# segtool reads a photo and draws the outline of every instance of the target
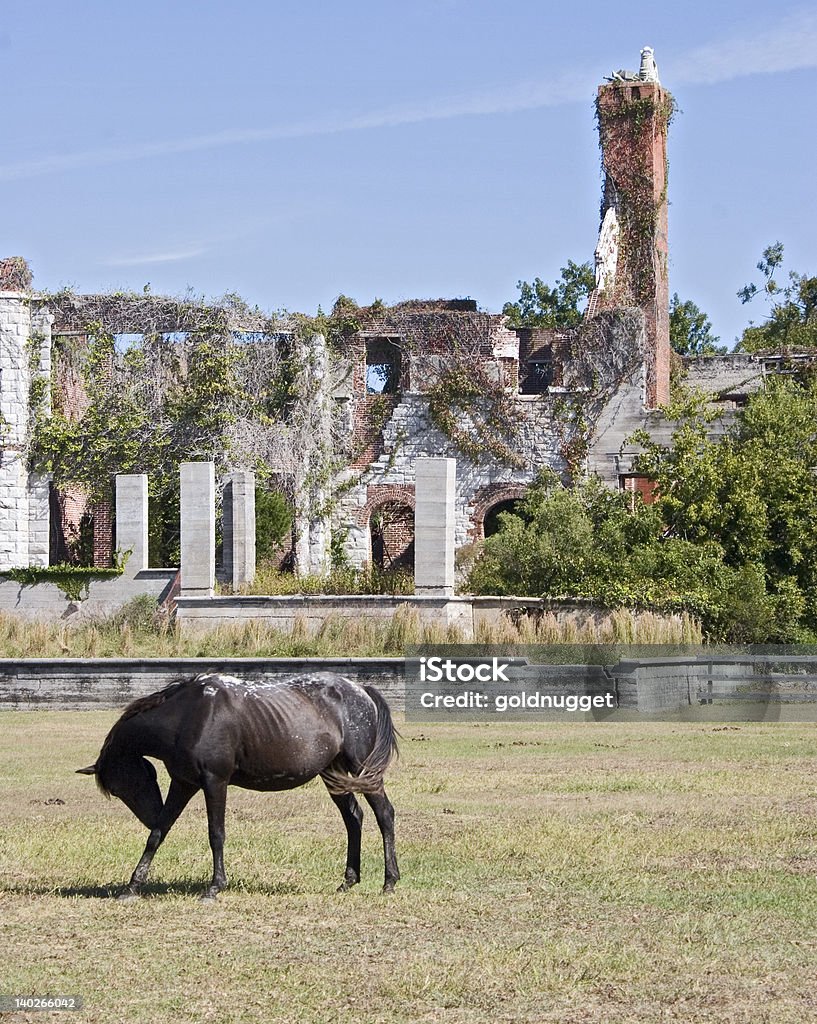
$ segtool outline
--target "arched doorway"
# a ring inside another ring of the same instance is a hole
[[[473,511],[469,533],[471,540],[480,541],[496,532],[499,527],[498,517],[503,512],[516,512],[527,491],[527,485],[519,483],[492,483],[477,491],[473,500]]]
[[[398,570],[412,572],[414,568],[414,510],[410,505],[397,501],[385,501],[372,510],[369,523],[371,542],[371,564],[384,572]]]
[[[498,532],[500,527],[499,516],[503,513],[509,512],[511,513],[515,512],[520,503],[520,498],[511,498],[500,501],[486,510],[483,521],[483,536],[487,538]]]

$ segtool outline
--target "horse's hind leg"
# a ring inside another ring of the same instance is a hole
[[[400,877],[395,852],[394,823],[394,809],[385,792],[383,787],[378,792],[364,794],[374,813],[383,838],[385,868],[384,893],[392,892]]]
[[[118,900],[126,900],[136,898],[147,877],[153,857],[174,823],[197,791],[197,787],[171,779],[168,794],[155,826],[151,831],[143,854],[133,873],[128,885],[119,896]]]
[[[352,792],[347,794],[330,794],[332,799],[340,811],[347,831],[347,856],[344,880],[337,891],[342,892],[349,889],[360,881],[360,870],[361,840],[363,813],[358,802]]]

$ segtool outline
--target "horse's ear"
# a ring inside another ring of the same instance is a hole
[[[91,775],[96,775],[97,771],[97,766],[98,765],[95,764],[76,770],[76,774]]]

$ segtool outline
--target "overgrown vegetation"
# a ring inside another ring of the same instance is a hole
[[[260,565],[265,564],[285,543],[291,535],[293,522],[293,510],[286,496],[279,490],[256,486],[255,495],[256,547],[256,557]]]
[[[0,580],[8,579],[24,587],[45,583],[53,583],[65,596],[68,601],[79,602],[87,597],[90,585],[92,581],[117,578],[123,571],[123,564],[110,568],[78,566],[67,564],[58,564],[47,566],[29,566],[0,570]]]
[[[178,466],[183,461],[213,460],[219,477],[231,468],[252,468],[263,485],[268,483],[271,466],[290,479],[303,479],[324,441],[312,398],[314,386],[309,342],[310,326],[252,310],[233,295],[209,302],[197,298],[167,299],[146,295],[78,296],[63,292],[48,299],[65,334],[54,336],[52,410],[42,400],[50,382],[35,375],[30,403],[29,460],[36,469],[51,473],[56,486],[84,489],[90,500],[109,499],[115,473],[148,473],[151,505],[151,564],[178,564]],[[270,515],[261,496],[262,520]],[[280,534],[280,509],[274,534]]]
[[[605,181],[602,211],[614,205],[620,227],[618,250],[619,271],[616,280],[628,283],[631,293],[614,295],[617,305],[643,305],[655,295],[656,267],[655,242],[659,212],[666,200],[666,178],[660,196],[655,197],[653,172],[649,162],[653,149],[653,138],[666,134],[676,110],[674,98],[667,92],[657,103],[652,97],[632,98],[628,89],[610,89],[597,99],[596,110]]]
[[[261,595],[294,595],[298,594],[321,595],[412,594],[414,590],[413,573],[403,570],[381,570],[376,566],[367,565],[364,569],[355,569],[349,566],[337,566],[325,575],[296,575],[278,570],[274,565],[261,563],[253,583],[244,587],[241,593]]]
[[[460,452],[476,464],[483,463],[488,456],[503,464],[516,468],[524,466],[524,459],[513,447],[519,436],[519,424],[511,395],[504,387],[498,386],[480,362],[458,362],[441,371],[428,393],[428,407],[431,420],[440,431],[451,440]]]
[[[686,610],[702,619],[706,639],[742,642],[811,642],[817,633],[817,385],[773,377],[739,415],[733,428],[718,440],[710,438],[712,414],[703,400],[691,396],[668,412],[678,422],[670,447],[655,444],[646,432],[635,435],[645,451],[637,460],[637,469],[654,480],[657,488],[655,504],[645,505],[639,497],[611,491],[592,479],[569,491],[551,475],[544,476],[520,504],[520,515],[504,515],[501,532],[486,540],[484,554],[471,572],[470,585],[479,593],[583,596],[608,605]]]
[[[672,350],[682,356],[702,356],[722,354],[727,352],[726,346],[718,346],[720,338],[712,334],[712,325],[707,315],[691,300],[681,301],[678,293],[674,293],[670,304],[669,323],[670,343]]]

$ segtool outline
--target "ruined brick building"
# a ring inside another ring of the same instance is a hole
[[[566,478],[594,472],[611,486],[651,493],[649,483],[634,473],[625,440],[640,425],[659,435],[669,430],[658,409],[670,396],[666,142],[673,101],[659,83],[650,51],[637,74],[617,73],[599,89],[597,105],[604,174],[600,232],[596,253],[596,285],[580,326],[569,330],[511,329],[503,315],[481,311],[470,299],[409,302],[360,308],[341,299],[335,312],[345,329],[335,334],[288,320],[260,339],[265,327],[246,313],[222,323],[223,332],[258,332],[255,344],[289,346],[309,380],[280,423],[280,443],[269,448],[272,478],[288,492],[294,505],[293,557],[299,572],[323,573],[334,557],[353,565],[410,566],[412,560],[414,460],[422,455],[457,458],[457,545],[461,547],[493,530],[498,513],[519,499],[544,466]],[[0,262],[0,409],[3,434],[0,467],[0,568],[45,564],[56,555],[54,518],[67,517],[65,492],[55,497],[47,475],[30,470],[26,453],[33,412],[35,381],[48,380],[64,406],[74,400],[76,417],[84,413],[83,395],[71,399],[71,369],[52,359],[52,339],[72,336],[81,343],[88,333],[81,310],[91,307],[112,335],[151,332],[169,345],[178,334],[194,335],[200,322],[189,317],[189,307],[169,300],[115,295],[102,304],[75,296],[42,296],[33,290],[24,260]],[[761,369],[748,357],[729,356],[715,362],[691,361],[690,372],[712,378],[712,390],[738,400]],[[96,502],[94,518],[95,560],[104,564],[113,550],[109,504]],[[302,407],[300,434],[291,426],[298,401]],[[138,323],[145,310],[151,323]]]

